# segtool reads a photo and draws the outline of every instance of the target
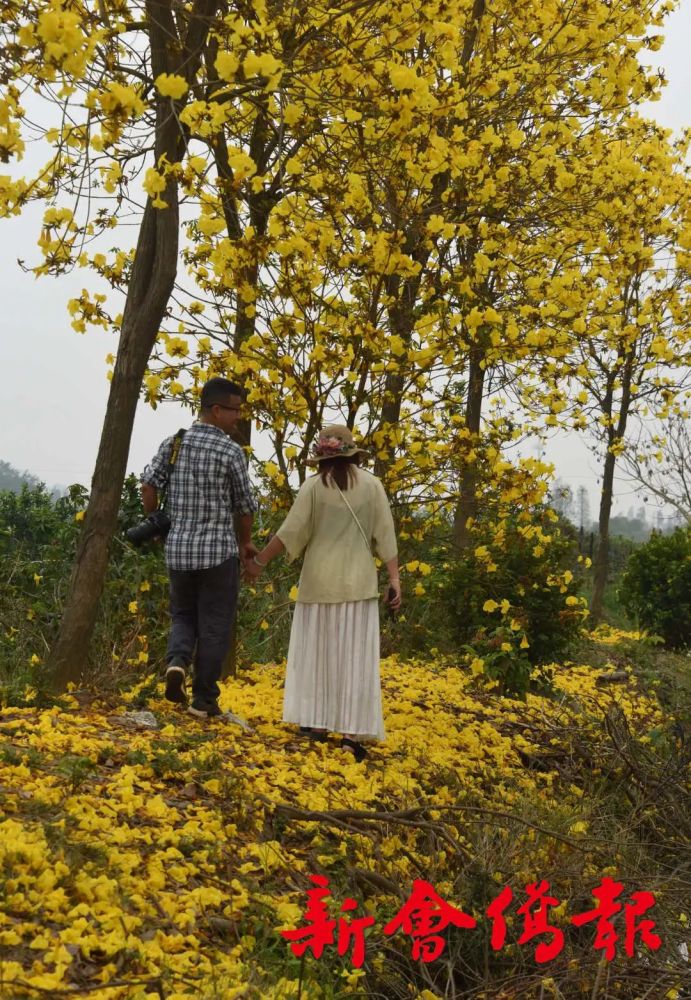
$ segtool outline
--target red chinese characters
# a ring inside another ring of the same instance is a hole
[[[544,934],[551,937],[550,942],[540,942],[535,948],[535,960],[539,963],[544,963],[552,960],[562,951],[564,944],[564,934],[560,929],[548,923],[547,914],[548,908],[559,906],[559,900],[547,894],[550,888],[550,882],[544,881],[528,884],[525,889],[529,899],[517,909],[518,914],[524,916],[524,930],[518,941],[519,945],[529,942],[536,936]]]
[[[445,941],[441,934],[450,924],[460,928],[472,929],[476,927],[475,919],[450,905],[441,898],[431,884],[423,880],[414,880],[412,895],[393,919],[387,923],[383,929],[384,935],[390,935],[401,929],[413,939],[412,957],[427,962],[435,961],[444,949]]]
[[[375,922],[372,916],[357,918],[350,921],[341,916],[338,920],[330,918],[328,909],[324,899],[330,896],[329,881],[325,876],[311,875],[310,879],[317,888],[307,891],[308,905],[305,915],[307,927],[291,930],[281,931],[281,935],[291,943],[290,947],[294,954],[300,958],[309,948],[315,958],[319,958],[325,946],[334,944],[337,930],[337,950],[339,955],[344,956],[352,942],[352,963],[354,968],[360,968],[364,962],[365,952],[364,930]],[[349,912],[357,908],[357,901],[347,898],[341,907],[341,912]]]
[[[616,901],[624,888],[623,884],[605,876],[599,885],[592,890],[592,894],[598,901],[598,906],[592,910],[572,917],[570,923],[579,927],[596,920],[594,949],[603,950],[607,961],[611,961],[616,955],[616,944],[619,938],[611,919],[622,910],[622,903]],[[624,947],[627,957],[633,957],[636,937],[640,936],[643,943],[652,951],[659,949],[662,943],[661,939],[653,930],[655,923],[649,919],[637,923],[635,919],[649,910],[655,904],[655,896],[649,892],[641,891],[631,893],[631,902],[624,905]]]
[[[315,958],[320,958],[325,947],[335,945],[340,957],[352,950],[352,966],[358,970],[364,964],[366,944],[365,931],[376,923],[373,916],[345,917],[357,909],[357,902],[349,897],[341,906],[338,917],[332,916],[325,900],[330,897],[329,880],[324,876],[312,875],[310,879],[314,887],[307,892],[308,904],[305,914],[305,927],[281,932],[296,956],[300,957],[310,950]],[[571,924],[577,928],[595,922],[594,948],[603,951],[608,962],[615,958],[619,936],[612,919],[623,910],[624,924],[624,949],[627,956],[633,957],[637,939],[653,952],[662,946],[661,938],[654,931],[655,923],[651,918],[641,919],[655,903],[654,894],[645,891],[633,892],[628,902],[619,902],[624,884],[605,876],[591,892],[599,903],[594,909],[571,917]],[[430,883],[424,880],[415,880],[409,898],[382,930],[387,937],[400,931],[412,939],[412,958],[428,963],[440,958],[445,946],[444,932],[450,926],[468,930],[476,928],[477,920],[444,900]],[[542,964],[554,960],[565,947],[565,934],[561,928],[550,922],[549,911],[561,904],[550,892],[550,883],[544,879],[525,885],[526,900],[513,911],[522,921],[522,931],[517,940],[518,945],[528,944],[538,938],[534,953],[535,962]],[[491,922],[490,946],[496,951],[505,946],[508,930],[506,914],[514,899],[513,889],[506,885],[484,911]]]
[[[531,883],[524,888],[529,899],[517,909],[517,914],[524,917],[523,932],[518,940],[519,945],[527,943],[540,935],[548,935],[552,940],[538,943],[535,949],[535,958],[538,963],[544,963],[552,960],[560,953],[564,945],[564,936],[562,930],[548,923],[547,914],[548,908],[560,905],[555,897],[547,895],[551,884],[543,879],[540,883]],[[492,922],[491,945],[494,950],[499,950],[505,945],[507,926],[504,914],[513,899],[513,891],[507,886],[487,908],[486,914]]]
[[[513,893],[510,887],[506,886],[501,892],[499,896],[487,907],[486,914],[492,921],[492,928],[490,941],[491,947],[495,950],[501,950],[505,943],[507,931],[507,925],[504,917],[504,913],[513,899]]]

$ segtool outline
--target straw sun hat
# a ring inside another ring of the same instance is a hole
[[[359,453],[367,456],[367,452],[355,443],[351,430],[346,425],[329,425],[322,429],[318,439],[311,449],[311,456],[307,460],[308,464],[315,465],[324,460],[340,457],[350,457]]]

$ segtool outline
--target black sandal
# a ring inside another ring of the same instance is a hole
[[[300,726],[299,731],[300,735],[305,736],[312,740],[319,742],[326,742],[328,738],[327,733],[316,730],[314,727]]]
[[[362,744],[344,736],[341,742],[341,747],[351,752],[354,757],[356,762],[361,762],[369,755],[366,749]]]

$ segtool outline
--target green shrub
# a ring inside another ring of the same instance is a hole
[[[484,672],[497,681],[501,691],[520,695],[526,691],[534,668],[555,661],[577,636],[584,617],[583,601],[577,596],[581,583],[575,534],[546,507],[538,507],[526,514],[514,513],[498,522],[482,522],[473,526],[473,544],[463,552],[449,572],[442,599],[455,625],[457,643],[484,663]]]
[[[81,527],[81,514],[88,500],[88,491],[82,486],[71,486],[66,496],[55,499],[41,485],[22,488],[21,493],[0,492],[0,677],[6,701],[21,704],[25,699],[27,686],[41,692],[45,679],[45,658],[57,631]],[[117,534],[112,543],[110,561],[91,651],[91,667],[98,672],[100,683],[114,681],[123,673],[143,673],[163,655],[168,624],[167,607],[167,579],[161,545],[138,551],[123,540],[122,530],[143,518],[137,480],[132,475],[124,484]]]
[[[42,660],[57,620],[58,610],[56,595],[60,592],[74,553],[79,527],[74,515],[82,505],[76,491],[57,500],[40,485],[23,485],[20,492],[0,491],[0,650],[0,666],[4,688],[12,701],[21,703],[26,687],[40,688]]]
[[[691,528],[678,528],[672,534],[664,535],[653,533],[649,541],[634,552],[630,558],[619,588],[619,597],[626,610],[638,622],[639,626],[659,634],[670,648],[677,649],[691,645]]]

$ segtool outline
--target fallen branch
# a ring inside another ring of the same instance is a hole
[[[459,805],[454,806],[429,804],[398,811],[364,811],[344,809],[326,811],[302,810],[284,803],[274,802],[263,796],[258,796],[268,805],[285,816],[306,821],[327,821],[341,826],[346,820],[388,822],[408,826],[431,829],[440,834],[460,853],[468,860],[473,860],[470,852],[456,841],[441,827],[433,822],[416,819],[420,815],[431,810],[442,812],[474,812],[519,823],[544,835],[564,843],[576,850],[585,853],[590,845],[604,843],[603,839],[576,841],[524,819],[511,813],[478,807]],[[355,832],[365,832],[360,828],[355,828]]]

